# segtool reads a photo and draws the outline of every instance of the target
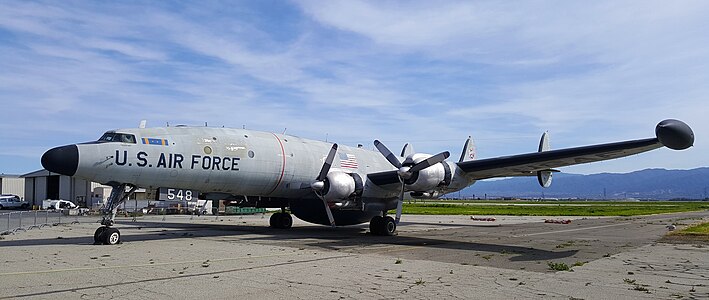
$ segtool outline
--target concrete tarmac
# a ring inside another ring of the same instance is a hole
[[[689,224],[709,219],[709,211],[634,217],[572,218],[571,224],[544,224],[544,217],[496,216],[495,222],[475,221],[468,216],[404,216],[396,237],[370,236],[366,225],[336,228],[310,224],[294,219],[294,227],[288,230],[268,229],[268,215],[216,217],[166,216],[147,216],[136,221],[120,218],[116,227],[121,230],[123,243],[115,246],[93,245],[93,232],[98,226],[96,217],[82,218],[80,224],[54,226],[3,236],[0,242],[0,298],[57,299],[224,299],[340,299],[403,298],[524,299],[536,298],[565,299],[709,299],[709,244],[670,244],[657,242],[666,232],[670,223]],[[573,266],[572,271],[553,271],[550,264]]]

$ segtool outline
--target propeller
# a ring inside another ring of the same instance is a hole
[[[401,190],[398,201],[395,221],[398,224],[401,218],[403,207],[403,201],[405,190],[406,179],[411,178],[413,174],[443,161],[449,157],[450,153],[446,151],[439,153],[411,166],[404,166],[390,150],[382,143],[378,140],[374,141],[375,146],[382,154],[394,167],[398,168],[397,172],[400,178],[401,184]]]
[[[325,180],[334,160],[338,147],[337,143],[333,145],[327,156],[319,174],[315,181],[311,185],[311,187],[314,191],[317,196],[323,201],[328,218],[330,223],[332,227],[335,227],[335,222],[330,208],[324,196],[321,192],[325,187]]]

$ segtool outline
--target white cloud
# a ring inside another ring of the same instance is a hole
[[[306,137],[370,144],[374,138],[401,144],[414,140],[418,150],[432,153],[447,149],[457,153],[467,135],[478,137],[480,150],[486,157],[534,150],[538,133],[551,129],[556,145],[567,146],[647,136],[660,118],[672,117],[685,120],[698,131],[698,149],[680,155],[693,159],[667,164],[685,167],[706,165],[707,160],[700,155],[709,125],[701,110],[707,96],[709,37],[701,32],[706,26],[707,5],[702,2],[522,2],[405,2],[305,1],[295,8],[280,2],[277,16],[253,3],[228,8],[219,3],[164,5],[160,3],[141,5],[76,3],[60,6],[53,3],[4,1],[0,5],[0,99],[12,116],[0,124],[0,142],[31,137],[34,148],[91,139],[109,128],[135,126],[139,120],[148,117],[150,124],[179,123],[221,125],[278,131],[288,128],[288,132]],[[630,170],[641,168],[631,164],[617,164],[617,169]],[[676,153],[668,152],[666,161],[675,162]],[[15,146],[4,153],[19,153]],[[655,159],[648,166],[663,166]]]

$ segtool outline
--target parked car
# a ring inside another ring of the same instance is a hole
[[[25,209],[29,208],[29,204],[28,201],[21,200],[19,196],[15,195],[3,194],[4,195],[0,195],[0,209],[12,208],[15,209],[19,208],[21,209]]]

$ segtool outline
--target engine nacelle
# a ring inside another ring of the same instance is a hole
[[[347,173],[339,171],[333,171],[328,173],[326,178],[324,181],[324,187],[322,191],[325,200],[329,202],[338,202],[349,199],[353,196],[361,195],[363,183],[361,177],[355,173]]]
[[[446,170],[447,165],[444,166],[445,162],[442,162],[431,166],[413,174],[411,177],[405,180],[407,189],[411,191],[429,191],[439,187],[443,184],[447,184],[450,183],[450,169]],[[417,153],[406,158],[403,165],[413,165],[426,159],[432,155]]]

